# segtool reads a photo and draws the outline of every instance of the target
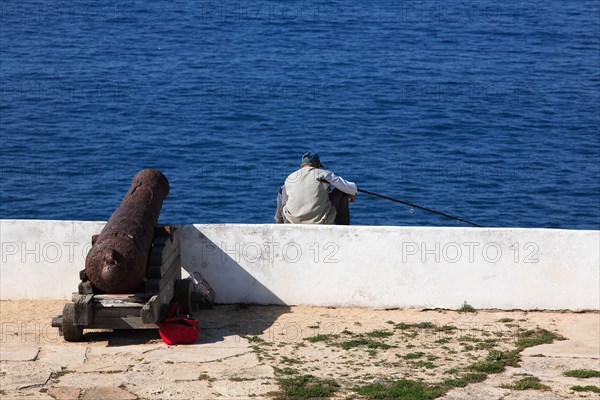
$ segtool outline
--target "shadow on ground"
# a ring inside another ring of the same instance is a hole
[[[269,338],[274,338],[277,329],[278,332],[285,331],[285,327],[278,326],[275,322],[281,315],[291,312],[289,306],[273,306],[251,305],[240,304],[236,305],[217,306],[209,310],[202,310],[194,315],[200,322],[200,343],[213,343],[220,342],[232,337],[259,336],[266,333]]]
[[[199,320],[200,331],[197,344],[203,344],[218,343],[227,340],[239,340],[238,337],[257,336],[267,333],[270,337],[274,338],[276,324],[273,323],[282,315],[291,311],[288,306],[270,306],[237,304],[235,305],[222,305],[196,312],[193,316]],[[130,329],[120,330],[84,331],[83,342],[107,342],[107,347],[114,347],[134,345],[155,344],[162,342],[158,329]],[[285,327],[277,326],[277,331],[285,331]]]
[[[83,341],[90,342],[108,342],[107,346],[112,347],[158,343],[162,341],[158,329],[130,329],[124,330],[120,330],[84,331]]]

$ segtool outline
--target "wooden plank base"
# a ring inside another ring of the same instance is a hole
[[[175,290],[175,282],[181,278],[181,263],[178,237],[175,233],[175,228],[166,226],[158,226],[155,231],[155,237],[149,259],[145,281],[139,288],[145,293],[113,294],[94,294],[95,290],[85,275],[79,276],[82,280],[72,298],[74,311],[73,325],[82,329],[156,329],[162,317],[162,313],[173,298]]]

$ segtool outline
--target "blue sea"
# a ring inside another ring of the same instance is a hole
[[[0,218],[106,220],[117,206],[138,170],[150,167],[162,170],[172,185],[159,220],[164,223],[272,223],[277,190],[307,150],[318,151],[325,166],[364,189],[456,215],[485,226],[600,229],[600,2],[596,0],[500,1],[210,1],[1,1],[0,6],[0,103],[1,150],[0,171]],[[351,207],[353,224],[361,225],[463,226],[455,221],[361,193]]]

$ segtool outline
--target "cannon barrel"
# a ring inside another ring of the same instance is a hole
[[[134,176],[131,187],[99,235],[87,256],[85,264],[85,272],[92,285],[104,293],[116,294],[121,293],[130,293],[136,289],[144,279],[149,252],[153,241],[155,226],[158,220],[163,201],[169,192],[169,184],[167,179],[160,171],[152,169],[146,169],[139,172]]]

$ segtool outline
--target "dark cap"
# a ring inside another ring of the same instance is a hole
[[[317,165],[321,165],[320,159],[319,155],[315,152],[310,151],[310,152],[305,153],[302,157],[301,165],[302,164],[304,164],[309,163]]]

